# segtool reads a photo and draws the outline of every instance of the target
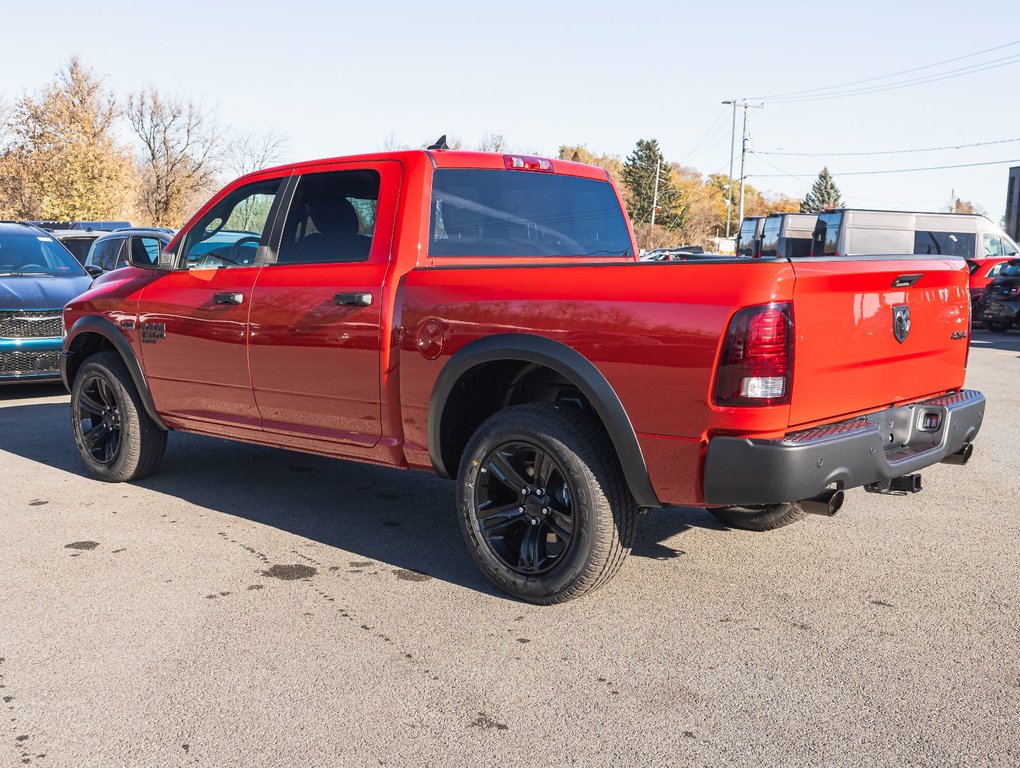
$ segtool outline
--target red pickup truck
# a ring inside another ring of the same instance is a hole
[[[457,480],[459,521],[476,563],[498,587],[524,600],[552,604],[586,593],[609,580],[629,553],[640,509],[676,504],[706,506],[732,526],[761,530],[787,524],[810,512],[833,514],[853,486],[890,494],[920,490],[918,470],[937,462],[965,463],[983,418],[984,397],[963,387],[969,340],[968,271],[964,259],[926,256],[716,259],[640,263],[617,189],[605,170],[574,163],[522,156],[434,150],[382,153],[295,164],[246,175],[219,192],[155,258],[139,253],[131,266],[110,273],[65,308],[64,380],[70,391],[74,440],[90,473],[105,481],[131,481],[157,469],[171,429],[403,468],[430,470]]]

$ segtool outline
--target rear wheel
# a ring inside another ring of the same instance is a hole
[[[765,531],[780,528],[791,524],[803,518],[806,514],[799,505],[792,503],[785,503],[750,507],[736,506],[732,507],[712,508],[708,510],[721,521],[730,527],[753,531]]]
[[[88,358],[77,372],[72,386],[71,399],[72,430],[82,460],[92,475],[107,482],[123,482],[142,478],[157,468],[165,451],[167,435],[147,414],[126,366],[116,352],[102,352]]]
[[[613,577],[630,551],[635,533],[637,509],[606,435],[592,419],[574,408],[541,403],[510,407],[488,418],[471,438],[460,463],[458,500],[461,529],[477,566],[498,588],[518,598],[541,605],[564,602],[597,589]]]

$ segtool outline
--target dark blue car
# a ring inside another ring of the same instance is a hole
[[[0,222],[0,383],[53,379],[59,379],[59,356],[62,340],[62,310],[67,302],[89,288],[92,279],[67,249],[47,232],[31,225],[12,222]]]

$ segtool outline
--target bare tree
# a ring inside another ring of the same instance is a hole
[[[141,170],[141,204],[152,223],[167,226],[181,226],[197,196],[207,193],[214,187],[221,160],[220,153],[222,147],[214,121],[194,102],[177,97],[164,95],[152,86],[129,96],[126,112],[132,128],[142,143]]]
[[[236,132],[227,145],[224,154],[225,167],[237,177],[278,164],[284,156],[288,142],[288,138],[273,128],[259,132],[249,129]]]
[[[499,132],[491,133],[487,132],[478,144],[478,151],[485,152],[501,153],[509,150],[508,144],[503,133]]]

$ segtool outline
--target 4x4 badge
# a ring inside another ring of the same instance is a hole
[[[909,306],[905,305],[893,306],[893,334],[897,341],[902,344],[909,335],[911,324]]]

